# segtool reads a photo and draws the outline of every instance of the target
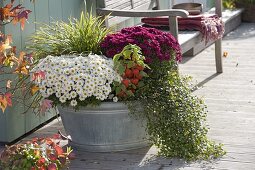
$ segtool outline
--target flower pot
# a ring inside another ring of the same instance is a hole
[[[113,102],[103,102],[100,106],[94,107],[85,107],[81,108],[77,111],[75,111],[71,108],[58,107],[63,123],[65,129],[67,134],[71,136],[72,141],[70,143],[72,147],[81,150],[93,152],[105,152],[120,151],[134,149],[144,147],[148,145],[148,141],[146,140],[145,123],[144,121],[135,118],[129,114],[129,111],[126,105],[120,102],[115,103]]]

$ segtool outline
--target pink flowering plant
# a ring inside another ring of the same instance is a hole
[[[181,61],[181,51],[180,46],[177,40],[169,33],[165,32],[152,28],[148,28],[139,26],[124,28],[119,32],[112,34],[108,34],[101,44],[101,49],[103,53],[108,57],[112,58],[115,54],[120,53],[125,46],[129,44],[134,44],[140,47],[142,52],[145,57],[145,62],[150,63],[157,59],[161,61],[169,61],[174,55],[176,60],[177,61]]]

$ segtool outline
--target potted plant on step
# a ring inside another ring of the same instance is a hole
[[[70,23],[58,22],[50,26],[41,27],[43,28],[33,36],[32,40],[35,45],[30,47],[41,60],[39,60],[37,66],[34,67],[32,71],[33,82],[42,96],[43,100],[44,110],[52,106],[57,106],[61,116],[67,134],[70,135],[70,141],[73,147],[88,151],[96,151],[101,152],[125,150],[147,146],[148,142],[146,138],[145,125],[143,121],[129,115],[129,111],[127,105],[121,101],[129,99],[134,100],[136,97],[136,92],[143,86],[142,79],[148,75],[143,71],[147,66],[144,62],[144,57],[141,53],[139,47],[134,45],[128,45],[113,59],[108,58],[100,54],[100,43],[109,30],[103,28],[102,23],[99,19],[91,16],[82,14],[80,20],[70,19]],[[49,47],[44,48],[46,43]],[[48,45],[46,41],[51,40]],[[51,32],[50,36],[47,32]]]
[[[84,150],[105,152],[137,148],[147,145],[147,138],[158,147],[161,154],[168,157],[176,157],[188,160],[206,159],[223,156],[224,152],[221,145],[208,139],[206,135],[208,131],[206,124],[206,107],[200,98],[193,96],[187,79],[179,74],[177,65],[181,58],[181,51],[179,43],[171,34],[154,29],[137,26],[123,29],[119,32],[112,34],[102,26],[104,22],[87,14],[81,16],[80,20],[72,20],[68,23],[59,22],[45,26],[33,36],[31,48],[40,59],[34,70],[34,82],[44,99],[44,108],[54,105],[63,104],[69,107],[59,107],[60,113],[63,117],[63,124],[76,128],[66,130],[71,136],[73,146]],[[142,121],[134,119],[133,115],[141,117]],[[85,118],[79,118],[71,119],[85,114]],[[83,114],[81,110],[86,110],[87,113]],[[82,137],[82,135],[89,135],[89,137]],[[66,116],[63,116],[64,111]]]
[[[71,136],[70,140],[72,147],[88,151],[101,152],[117,151],[143,147],[148,144],[146,137],[145,125],[142,121],[130,116],[128,108],[123,102],[119,102],[119,100],[125,100],[130,97],[135,98],[136,93],[143,84],[141,78],[148,75],[143,71],[146,65],[143,62],[143,57],[140,53],[139,47],[132,45],[127,45],[120,54],[116,55],[113,60],[101,55],[91,54],[83,56],[81,55],[73,55],[49,56],[40,60],[38,65],[32,70],[35,74],[44,73],[45,79],[37,79],[33,82],[39,88],[42,95],[48,103],[58,107],[66,132]]]

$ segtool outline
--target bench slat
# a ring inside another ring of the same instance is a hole
[[[105,6],[106,8],[113,9],[132,9],[131,2],[130,0],[108,0],[107,2],[106,0]]]

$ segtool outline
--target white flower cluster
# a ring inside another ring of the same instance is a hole
[[[48,56],[45,58],[40,60],[38,65],[31,72],[37,72],[41,71],[45,72],[45,79],[39,81],[35,80],[35,82],[39,87],[41,95],[46,98],[53,94],[58,98],[61,103],[65,103],[67,100],[71,100],[71,106],[77,106],[77,100],[83,101],[87,98],[91,96],[95,96],[99,100],[106,100],[111,92],[111,85],[114,81],[121,82],[121,77],[113,68],[113,63],[112,59],[109,59],[104,56],[90,54],[86,57],[82,56],[72,55],[52,56]]]

